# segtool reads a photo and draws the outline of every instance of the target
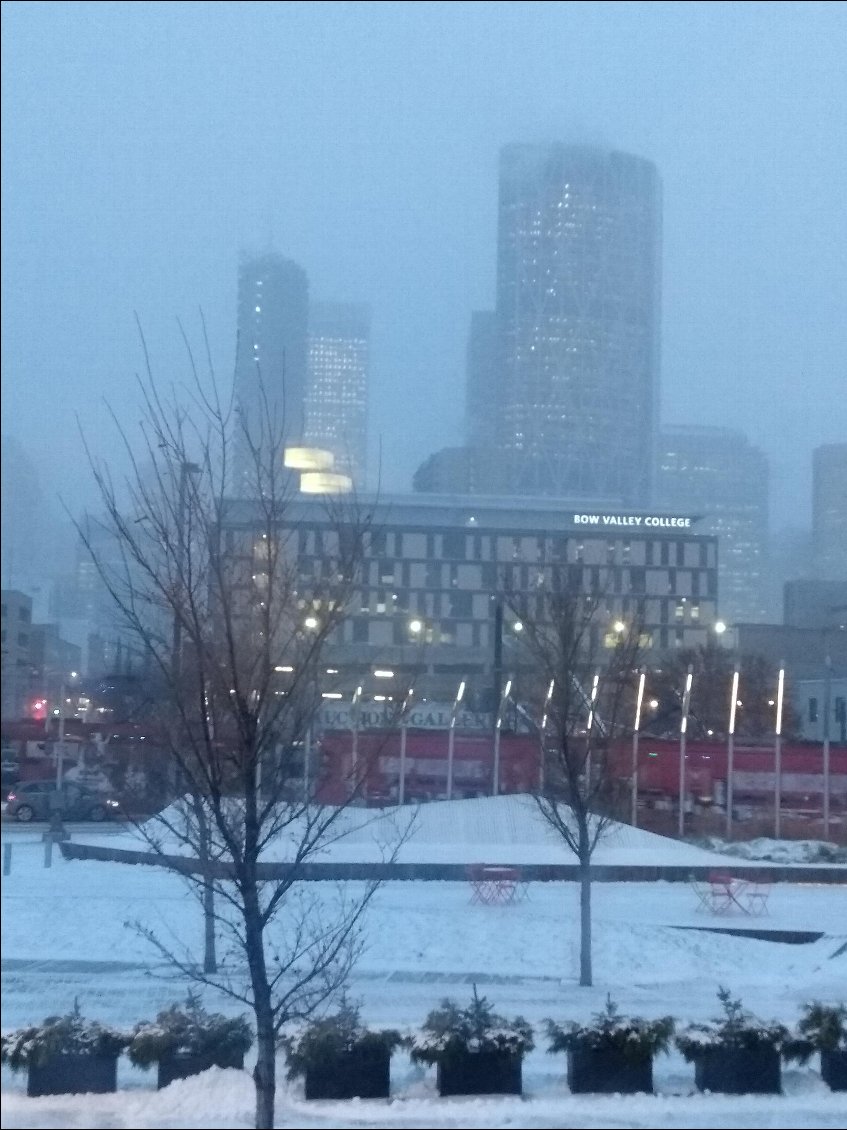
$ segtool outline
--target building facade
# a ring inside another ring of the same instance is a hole
[[[500,485],[503,493],[608,499],[612,505],[634,508],[650,505],[653,449],[659,391],[661,262],[661,188],[657,170],[649,160],[618,152],[582,146],[511,144],[501,150],[497,268],[497,438],[505,480]]]
[[[719,541],[720,615],[727,623],[776,621],[779,617],[778,609],[768,609],[767,594],[768,580],[767,570],[769,471],[766,457],[760,450],[752,446],[741,432],[725,428],[692,426],[663,428],[658,446],[656,476],[656,502],[660,507],[684,509],[702,516],[698,529],[715,535]]]
[[[358,490],[364,486],[366,474],[368,397],[370,352],[370,309],[365,305],[320,302],[311,305],[309,315],[308,374],[305,441],[307,445],[331,451],[334,457],[334,470],[350,476]]]
[[[33,683],[32,599],[25,593],[12,589],[2,591],[2,718],[7,719],[19,719],[25,716]]]
[[[511,613],[501,616],[504,589],[533,616],[542,614],[541,586],[561,583],[581,592],[597,594],[601,605],[591,629],[593,647],[613,647],[613,624],[639,622],[645,644],[658,653],[707,643],[717,617],[717,547],[715,537],[698,533],[690,516],[642,512],[576,511],[542,499],[521,506],[520,501],[412,495],[361,501],[374,522],[359,583],[346,617],[326,653],[334,666],[366,675],[376,667],[387,668],[400,680],[423,668],[437,683],[432,694],[452,694],[460,677],[469,679],[469,691],[489,686],[496,662],[505,671],[521,662],[520,621]],[[303,581],[325,576],[333,558],[337,530],[319,503],[299,500],[288,508],[282,526]],[[244,556],[244,574],[261,586],[260,562],[266,553],[258,536],[250,502],[232,505],[227,523],[229,552]]]
[[[287,442],[298,443],[304,434],[308,347],[308,281],[305,271],[297,264],[273,252],[256,257],[242,257],[238,275],[237,342],[234,383],[237,418],[234,440],[234,493],[242,497],[253,497],[257,491],[250,472],[251,462],[245,429],[255,442],[261,442],[263,395],[273,420]]]
[[[813,456],[813,485],[812,526],[815,575],[822,580],[847,581],[847,443],[824,445],[815,449]]]

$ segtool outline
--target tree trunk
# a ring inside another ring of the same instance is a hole
[[[588,845],[587,828],[585,833],[580,829],[579,875],[580,887],[580,986],[593,986],[592,962],[591,882],[590,868],[591,857]]]
[[[217,973],[215,922],[215,899],[214,886],[211,878],[206,877],[204,881],[203,896],[204,930],[204,973]]]
[[[243,891],[244,940],[250,971],[257,1042],[257,1060],[253,1074],[256,1098],[255,1130],[274,1130],[276,1050],[273,1011],[265,958],[263,929],[257,884],[255,880],[247,882]]]
[[[201,798],[195,798],[194,807],[198,828],[198,856],[204,871],[202,901],[204,920],[204,974],[217,973],[215,922],[215,894],[211,871],[210,837],[206,815]]]

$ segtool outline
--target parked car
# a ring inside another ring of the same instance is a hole
[[[24,822],[35,820],[48,820],[54,812],[58,812],[63,819],[101,821],[118,814],[120,807],[119,802],[109,794],[92,791],[70,782],[64,782],[58,791],[54,781],[42,780],[19,783],[8,795],[6,812],[8,817]]]

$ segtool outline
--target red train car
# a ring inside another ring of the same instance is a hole
[[[393,803],[399,799],[402,737],[400,730],[362,730],[355,738],[351,731],[326,731],[320,740],[319,797],[326,803],[343,803],[354,764],[364,781],[363,793],[369,804]],[[411,802],[446,798],[447,788],[450,730],[409,730],[406,735],[404,800]],[[824,785],[822,745],[796,742],[782,745],[782,796],[786,810],[819,814],[822,810]],[[494,789],[494,736],[490,733],[454,733],[452,797],[492,796]],[[686,749],[686,800],[694,805],[719,807],[725,803],[727,772],[727,742],[689,740]],[[679,801],[679,740],[653,739],[642,734],[639,752],[639,795],[648,806],[658,801],[661,807]],[[774,795],[775,747],[737,741],[734,758],[733,791],[735,805],[748,805],[753,809],[766,808]],[[541,751],[538,735],[503,733],[500,738],[499,793],[533,792],[541,781]],[[830,805],[832,812],[847,812],[847,745],[832,745],[830,753]],[[629,740],[616,743],[610,754],[611,773],[623,784],[630,780],[632,745]]]

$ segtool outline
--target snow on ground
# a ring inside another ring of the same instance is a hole
[[[539,1046],[524,1062],[524,1098],[439,1099],[432,1070],[415,1067],[403,1053],[392,1060],[393,1100],[306,1104],[300,1084],[285,1084],[282,1058],[279,1062],[278,1127],[585,1127],[843,1127],[846,1096],[829,1094],[814,1063],[785,1069],[783,1097],[693,1096],[693,1069],[676,1053],[656,1059],[656,1096],[570,1096],[564,1077],[564,1058],[545,1054],[542,1019],[587,1019],[611,994],[623,1011],[651,1016],[673,1013],[680,1020],[709,1018],[718,1012],[717,986],[724,983],[761,1017],[792,1023],[807,999],[843,1000],[847,983],[847,868],[842,867],[844,884],[775,884],[765,919],[705,915],[687,883],[594,883],[594,988],[578,987],[578,889],[576,883],[531,883],[526,900],[505,907],[472,904],[468,884],[457,882],[390,882],[380,889],[366,919],[367,946],[350,987],[368,1023],[416,1028],[444,995],[466,1004],[474,980],[500,1013],[521,1013],[536,1025]],[[185,989],[125,922],[136,919],[197,949],[202,937],[199,912],[179,878],[154,868],[54,858],[52,868],[43,867],[43,846],[34,830],[4,828],[3,841],[13,843],[13,864],[2,890],[3,1030],[67,1009],[78,996],[83,1013],[128,1026],[183,996]],[[248,1127],[252,1125],[252,1085],[248,1074],[218,1071],[155,1092],[155,1079],[123,1061],[119,1070],[119,1095],[26,1099],[24,1077],[2,1072],[3,1127]],[[449,862],[572,862],[520,798],[436,803],[421,809],[406,859]],[[729,859],[625,827],[598,847],[597,861],[681,864]],[[351,815],[352,835],[334,847],[332,858],[378,858],[387,835],[362,812]],[[717,928],[752,926],[820,931],[823,936],[811,944],[789,945],[711,932]],[[308,892],[329,903],[341,886],[309,883]],[[233,1003],[206,993],[207,1005],[238,1012]],[[112,847],[133,835],[127,831],[107,837]]]

